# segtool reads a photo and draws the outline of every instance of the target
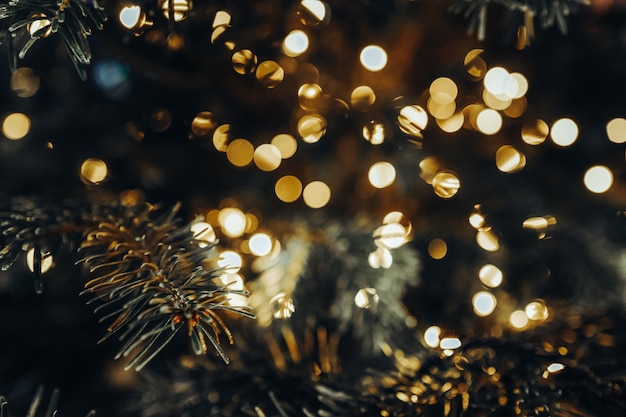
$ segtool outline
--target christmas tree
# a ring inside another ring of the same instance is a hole
[[[626,8],[622,1],[529,0],[342,0],[176,1],[164,0],[12,0],[0,2],[2,100],[0,151],[0,417],[45,415],[321,417],[328,416],[620,416],[626,414],[626,290],[626,168]]]

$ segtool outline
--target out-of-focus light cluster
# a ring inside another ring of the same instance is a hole
[[[88,185],[97,185],[103,182],[106,178],[108,174],[108,168],[105,162],[99,159],[95,158],[88,158],[81,164],[80,171],[80,177],[83,182]]]
[[[496,159],[496,165],[499,170],[506,173],[514,173],[519,171],[525,167],[526,163],[526,158],[524,154],[520,151],[514,147],[510,145],[502,145],[496,152],[495,161]]]
[[[476,242],[482,249],[491,252],[498,251],[500,247],[498,234],[491,226],[486,223],[484,215],[482,213],[480,203],[474,206],[472,213],[469,215],[469,223],[476,231]]]
[[[407,242],[411,240],[412,230],[412,225],[409,219],[402,213],[398,211],[393,211],[386,214],[383,219],[383,224],[374,230],[372,235],[377,249],[370,253],[368,257],[368,262],[372,268],[377,269],[381,267],[387,269],[392,265],[393,259],[390,249],[395,249],[401,247]]]
[[[151,27],[153,23],[143,8],[138,4],[128,4],[121,8],[118,14],[118,20],[123,27],[133,32],[137,35],[141,34],[142,32]]]
[[[2,123],[2,132],[7,139],[14,140],[18,140],[23,138],[27,135],[30,130],[31,124],[30,118],[26,115],[22,113],[11,113],[5,117]]]
[[[548,319],[549,315],[549,311],[548,308],[543,300],[538,299],[528,303],[523,309],[519,309],[512,312],[509,317],[509,324],[513,329],[520,330],[524,330],[532,323],[541,323]]]
[[[419,164],[421,171],[420,176],[426,183],[431,185],[435,194],[440,197],[446,199],[450,198],[457,194],[460,188],[460,181],[456,174],[451,171],[444,169],[438,160],[433,157],[425,157]]]
[[[530,217],[525,220],[522,225],[524,229],[534,230],[537,233],[538,239],[542,239],[550,237],[550,232],[553,227],[557,225],[557,219],[549,214],[545,216],[540,216]]]
[[[170,10],[174,12],[172,14],[174,22],[179,22],[186,19],[189,13],[192,9],[192,5],[191,1],[187,0],[171,0],[171,5],[169,0],[160,0],[159,3],[162,11],[165,18],[170,19]]]
[[[369,309],[374,307],[378,304],[379,300],[379,296],[375,288],[366,287],[358,290],[354,298],[355,305],[360,308],[365,309]]]
[[[53,256],[49,253],[40,253],[37,262],[35,259],[35,248],[30,248],[26,254],[26,262],[28,269],[32,272],[37,272],[34,270],[38,269],[42,274],[45,273],[51,269],[53,265]]]
[[[321,24],[327,24],[330,19],[330,10],[328,4],[319,0],[302,0],[299,5],[297,13],[302,23],[308,26],[317,26]]]

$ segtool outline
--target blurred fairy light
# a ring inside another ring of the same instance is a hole
[[[216,129],[217,125],[212,112],[208,111],[200,111],[194,118],[191,123],[191,130],[193,134],[197,137],[203,137],[207,136],[212,133]]]
[[[283,42],[282,46],[284,54],[290,57],[295,57],[299,56],[307,51],[309,46],[309,39],[307,35],[304,31],[300,30],[293,30],[286,36]]]
[[[297,13],[302,23],[309,26],[316,26],[322,23],[328,23],[330,16],[330,11],[328,6],[325,2],[318,0],[301,0]]]
[[[283,81],[285,74],[284,69],[276,62],[271,60],[267,60],[260,63],[257,67],[255,73],[256,78],[260,83],[269,89],[272,89],[276,87]]]
[[[220,253],[217,263],[220,268],[224,268],[224,273],[229,274],[235,274],[239,271],[242,266],[243,262],[242,258],[240,254],[234,251],[230,250],[226,250]]]
[[[476,241],[479,246],[483,249],[487,251],[493,252],[498,251],[500,247],[499,242],[498,236],[491,227],[485,227],[477,231],[476,237]]]
[[[427,184],[432,185],[433,179],[440,170],[441,169],[441,165],[438,160],[434,157],[426,157],[419,162],[419,166],[421,171],[420,176]]]
[[[557,224],[557,221],[555,217],[548,215],[544,216],[540,216],[530,217],[523,221],[523,228],[533,230],[537,233],[539,239],[543,239],[550,236],[548,234],[549,229]]]
[[[227,237],[236,238],[241,236],[246,232],[247,220],[246,214],[239,209],[234,207],[228,207],[221,210],[218,215],[218,221],[223,232]]]
[[[548,309],[543,300],[536,300],[529,303],[525,306],[524,311],[528,319],[535,321],[542,321],[547,319],[549,315]]]
[[[365,111],[369,109],[375,102],[376,96],[372,88],[366,85],[362,85],[355,88],[351,93],[350,101],[353,107],[354,108],[360,111]]]
[[[442,349],[446,349],[453,350],[458,348],[462,346],[461,340],[459,338],[455,337],[444,337],[446,338],[442,338],[439,342],[439,347]]]
[[[226,155],[229,162],[233,165],[239,167],[244,167],[248,165],[252,162],[254,155],[254,147],[248,140],[239,138],[234,140],[227,146],[226,151]]]
[[[104,181],[108,174],[108,168],[105,162],[99,159],[95,158],[88,158],[81,164],[80,171],[80,177],[83,182],[89,185],[97,185]]]
[[[243,278],[240,274],[236,273],[223,273],[219,278],[221,285],[227,286],[229,289],[239,291],[244,290],[244,282]]]
[[[278,149],[280,153],[282,159],[287,159],[293,156],[297,150],[297,141],[292,135],[288,134],[278,134],[272,138],[270,143]]]
[[[455,101],[451,101],[443,104],[432,99],[432,97],[428,99],[427,105],[427,109],[430,114],[437,120],[445,120],[451,117],[455,113],[456,109],[456,105]]]
[[[404,228],[406,237],[408,241],[412,232],[412,224],[409,218],[399,211],[391,211],[386,214],[383,218],[383,224],[398,224]]]
[[[245,213],[246,219],[246,224],[245,233],[252,233],[256,231],[258,227],[259,223],[259,221],[258,217],[254,214],[250,212],[246,212],[248,213]]]
[[[440,171],[433,177],[432,182],[433,189],[436,195],[442,198],[446,199],[451,198],[456,195],[460,187],[460,181],[458,177],[453,173],[448,171]]]
[[[513,173],[518,172],[524,168],[526,164],[526,158],[524,154],[516,149],[512,146],[508,145],[504,145],[498,149],[495,156],[496,161],[496,165],[499,170],[506,173]]]
[[[141,21],[146,17],[145,13],[140,5],[134,4],[136,5],[127,5],[123,7],[120,11],[118,15],[118,19],[122,26],[128,29],[135,29],[141,27],[142,25]]]
[[[231,16],[228,12],[223,10],[218,10],[215,14],[212,24],[212,28],[214,29],[221,26],[230,26],[231,24]]]
[[[388,57],[386,51],[381,47],[377,45],[368,45],[361,50],[360,56],[360,60],[361,64],[365,69],[373,72],[377,72],[383,69],[387,64]]]
[[[457,99],[458,92],[458,88],[456,84],[452,79],[445,77],[439,77],[432,82],[429,87],[429,93],[431,98],[438,103],[442,104],[446,104],[452,102]]]
[[[278,168],[281,164],[282,156],[280,150],[275,146],[271,144],[262,144],[254,150],[253,159],[255,164],[260,170],[265,171],[272,171]]]
[[[49,253],[40,253],[40,258],[38,261],[39,265],[37,266],[42,274],[50,270],[53,265],[53,256]],[[35,257],[35,248],[30,248],[26,255],[26,261],[28,269],[32,272],[36,272]]]
[[[377,247],[387,249],[392,249],[399,248],[407,242],[407,230],[401,224],[395,223],[390,223],[388,224],[384,224],[376,229],[373,233],[374,240]]]
[[[36,13],[30,18],[34,19],[27,24],[27,29],[29,33],[32,37],[36,37],[45,38],[52,33],[52,28],[51,21],[47,18],[45,14],[41,13]]]
[[[148,124],[151,130],[158,133],[166,131],[171,125],[172,121],[172,115],[169,109],[165,107],[158,107],[149,113],[148,118]]]
[[[501,130],[502,124],[502,117],[499,112],[490,108],[486,108],[488,109],[484,109],[477,115],[476,122],[477,127],[480,132],[486,135],[491,135],[495,134]]]
[[[362,288],[358,290],[354,298],[355,305],[360,308],[364,309],[368,309],[374,307],[378,304],[379,300],[379,296],[375,288],[365,287],[367,288]]]
[[[385,188],[391,185],[395,181],[396,175],[396,171],[394,167],[391,163],[387,162],[375,162],[369,169],[368,173],[368,177],[370,184],[376,188]]]
[[[282,201],[288,203],[294,202],[299,198],[302,193],[302,189],[303,189],[301,181],[296,177],[291,175],[287,175],[282,177],[276,182],[275,187],[275,192],[277,197]]]
[[[473,208],[472,212],[469,217],[469,222],[472,227],[478,230],[482,229],[485,225],[485,218],[481,211],[481,206],[480,204],[476,204]]]
[[[429,326],[424,332],[424,341],[426,345],[432,348],[439,348],[441,331],[440,327],[436,326]]]
[[[389,250],[385,248],[379,247],[368,255],[368,262],[371,267],[375,269],[381,268],[386,269],[390,268],[393,262],[393,257]]]
[[[428,245],[428,253],[431,258],[438,260],[442,259],[446,256],[448,248],[446,242],[442,239],[437,238],[430,241]]]
[[[170,6],[170,0],[160,0],[160,6],[162,11],[165,18],[170,19],[170,7],[173,11],[173,19],[176,23],[186,19],[189,13],[192,8],[191,1],[187,0],[172,0],[172,4]]]
[[[398,121],[400,129],[405,133],[412,136],[421,137],[421,131],[426,128],[428,121],[428,116],[426,111],[421,107],[417,105],[410,105],[402,108],[399,112]]]
[[[458,112],[445,119],[436,119],[437,124],[441,130],[447,133],[454,133],[458,131],[463,127],[464,121],[464,116],[462,112]]]
[[[223,10],[218,10],[216,13],[212,24],[211,43],[215,44],[217,40],[221,38],[227,31],[231,26],[231,15],[227,11]],[[224,43],[224,44],[228,50],[233,50],[235,46],[234,42],[227,40]]]
[[[18,97],[25,98],[31,97],[36,94],[40,86],[40,78],[35,74],[31,68],[25,67],[19,67],[11,74],[10,83],[10,88]]]
[[[536,119],[531,122],[524,124],[522,128],[521,133],[522,140],[526,143],[530,145],[539,145],[543,143],[547,137],[549,133],[549,128],[548,124],[544,121],[540,119]]]
[[[557,373],[565,369],[565,365],[561,363],[558,363],[554,362],[556,363],[551,363],[546,369],[548,372],[552,374]]]
[[[597,165],[589,168],[585,173],[583,179],[585,187],[590,191],[594,193],[603,193],[609,190],[613,184],[614,177],[612,171],[608,167],[601,165]]]
[[[384,125],[375,121],[371,121],[364,125],[362,131],[363,138],[369,142],[373,145],[379,145],[383,143],[385,139],[385,134]]]
[[[211,243],[215,242],[217,238],[215,232],[213,228],[209,223],[202,221],[197,221],[191,224],[190,229],[193,234],[194,238],[199,241],[198,245],[201,247],[207,247]]]
[[[567,147],[573,144],[577,140],[579,131],[577,124],[571,119],[566,118],[562,118],[555,121],[552,125],[550,132],[550,136],[553,142],[557,145],[563,147]]]
[[[331,191],[329,186],[325,183],[321,181],[312,181],[304,187],[303,194],[303,199],[306,205],[310,207],[315,209],[324,207],[330,201],[331,195]]]
[[[325,118],[317,114],[312,115],[306,115],[299,119],[297,125],[298,132],[303,141],[310,144],[318,142],[326,132],[327,124]]]
[[[6,116],[2,124],[2,132],[8,139],[13,140],[17,140],[21,139],[27,135],[29,131],[31,126],[31,122],[29,117],[22,113],[12,113]]]
[[[501,270],[497,266],[490,264],[484,264],[480,269],[478,275],[481,282],[486,286],[492,288],[497,288],[502,284],[503,280],[503,274]]]
[[[320,100],[322,96],[322,88],[318,84],[310,83],[305,83],[300,86],[298,90],[298,94],[299,104],[302,109],[307,110],[314,110],[320,107]]]
[[[480,291],[472,296],[472,303],[473,309],[476,315],[480,317],[484,317],[490,315],[495,310],[497,303],[496,297],[492,293],[485,291]]]
[[[611,142],[619,144],[626,143],[626,119],[622,118],[614,118],[607,123],[606,128],[606,132],[608,137]]]
[[[518,329],[522,329],[526,327],[529,323],[529,319],[525,311],[521,310],[515,310],[510,314],[509,319],[509,323],[513,328]]]
[[[238,73],[243,75],[247,74],[251,74],[256,68],[258,60],[257,56],[249,49],[245,49],[234,52],[232,56],[232,65],[234,70]]]
[[[271,252],[272,248],[272,240],[270,236],[265,233],[256,233],[250,237],[248,245],[252,254],[258,256],[263,256],[267,255]]]
[[[271,308],[273,312],[273,317],[277,319],[285,319],[290,317],[296,311],[295,306],[292,298],[281,292],[272,297],[269,302]]]
[[[214,146],[218,151],[222,152],[226,152],[230,141],[230,124],[224,124],[217,127],[214,131],[212,141]]]
[[[511,99],[520,97],[524,94],[519,95],[520,89],[517,77],[512,75],[504,67],[493,67],[488,70],[484,77],[483,82],[485,89],[495,96],[501,99],[505,97]],[[526,80],[521,75],[520,73],[521,79]],[[525,93],[525,89],[521,89]]]
[[[482,79],[487,71],[487,65],[483,58],[480,55],[485,51],[481,49],[473,49],[466,54],[464,58],[464,65],[467,72],[475,81]]]

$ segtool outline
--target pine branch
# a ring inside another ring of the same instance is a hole
[[[35,417],[43,400],[44,390],[44,386],[39,386],[34,396],[26,416],[29,417]],[[52,393],[51,397],[45,412],[44,417],[56,417],[58,410],[59,390],[55,389]],[[0,395],[0,417],[10,417],[8,406],[8,402],[4,397]],[[91,410],[86,415],[86,417],[94,417],[96,414],[95,410]]]
[[[91,51],[87,38],[94,28],[101,30],[106,17],[103,7],[95,0],[90,1],[82,0],[40,0],[36,1],[28,0],[10,0],[5,4],[0,4],[0,42],[8,40],[11,56],[11,71],[15,70],[16,58],[22,59],[37,40],[58,32],[81,79],[86,80],[85,66],[91,63]],[[14,48],[13,43],[19,31],[26,31],[29,39],[23,44],[18,53]]]

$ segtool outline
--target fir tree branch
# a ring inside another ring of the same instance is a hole
[[[26,417],[34,417],[36,414],[43,400],[44,391],[45,391],[43,386],[39,386],[32,400]],[[57,416],[59,399],[60,393],[58,389],[54,389],[52,393],[44,417],[53,417]],[[8,408],[8,402],[4,397],[0,395],[0,417],[11,417]],[[91,410],[86,415],[86,417],[94,417],[96,414],[95,410]]]

